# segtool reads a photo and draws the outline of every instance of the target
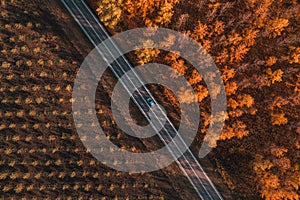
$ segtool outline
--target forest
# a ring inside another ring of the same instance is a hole
[[[225,85],[227,100],[227,108],[226,123],[222,133],[216,144],[212,144],[214,149],[211,159],[215,160],[219,171],[230,190],[241,199],[254,199],[261,198],[269,200],[278,199],[299,199],[300,170],[299,172],[300,154],[300,69],[299,60],[300,52],[299,39],[300,3],[295,0],[260,0],[231,1],[215,0],[175,0],[142,2],[137,0],[103,0],[97,1],[89,0],[102,22],[109,28],[112,34],[138,27],[163,27],[178,31],[196,40],[211,55],[222,74],[222,78]],[[209,95],[201,75],[194,70],[181,58],[173,53],[164,54],[155,49],[137,50],[133,59],[139,64],[154,62],[166,63],[186,77],[195,90],[198,101],[201,106],[202,126],[199,131],[198,143],[201,143],[201,134],[205,134],[210,121]],[[164,94],[172,101],[173,96],[167,89]],[[189,98],[189,94],[185,93],[181,98]]]
[[[222,193],[230,199],[298,200],[300,196],[300,64],[300,40],[299,35],[300,5],[298,0],[150,0],[146,1],[132,0],[86,0],[112,35],[138,27],[163,27],[178,31],[196,40],[212,57],[221,73],[225,86],[227,101],[226,121],[221,135],[216,143],[212,142],[213,151],[207,156],[208,162],[206,169]],[[0,199],[196,199],[195,191],[175,163],[162,170],[143,174],[135,174],[116,171],[109,168],[93,157],[83,145],[76,131],[72,115],[72,89],[77,72],[83,59],[93,48],[60,1],[12,0],[1,0],[0,23],[0,182]],[[201,112],[201,125],[191,148],[196,153],[211,121],[210,95],[202,76],[193,67],[177,54],[156,49],[140,49],[128,55],[130,61],[136,65],[154,62],[167,64],[186,77],[195,91]],[[153,141],[141,141],[127,136],[116,125],[110,114],[109,91],[117,81],[107,71],[103,78],[104,86],[98,85],[96,109],[99,122],[107,134],[107,138],[124,149],[133,152],[146,151],[145,143],[155,146]],[[170,106],[165,109],[176,112],[177,101],[171,91],[165,88],[159,88],[164,95],[159,101],[167,101]],[[188,92],[182,92],[181,100],[190,101]]]

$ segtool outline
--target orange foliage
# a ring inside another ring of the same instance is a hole
[[[245,124],[241,121],[240,120],[236,120],[232,125],[233,126],[225,126],[221,135],[219,139],[222,140],[231,139],[232,137],[236,137],[240,139],[249,134],[249,131],[246,130],[246,124]]]
[[[227,97],[228,96],[232,95],[236,93],[238,87],[236,83],[237,82],[226,82],[225,87]]]
[[[206,24],[202,24],[201,21],[198,21],[198,23],[196,27],[195,27],[193,32],[192,35],[192,36],[195,40],[200,41],[204,39],[204,38],[208,33],[208,26]]]
[[[105,25],[111,27],[109,28],[113,28],[121,19],[123,3],[123,1],[119,0],[103,0],[99,2],[97,10],[96,10],[100,18],[100,19]]]
[[[197,87],[196,85],[195,92],[196,93],[198,102],[200,102],[209,95],[208,89],[205,87],[201,85],[198,85]]]
[[[259,30],[253,29],[249,29],[251,28],[245,30],[245,35],[243,41],[244,44],[248,47],[250,47],[254,45],[255,44],[255,40],[257,36],[257,35],[259,32]]]
[[[171,64],[169,65],[179,73],[179,74],[184,75],[185,75],[187,68],[187,66],[185,64],[183,59],[180,59],[180,56],[178,54],[171,52],[170,51],[164,59],[166,61]],[[172,76],[170,77],[176,78],[177,74],[176,76],[175,73],[170,75]]]
[[[285,114],[283,113],[271,113],[271,121],[273,125],[282,125],[287,124],[288,120],[285,116]]]
[[[290,51],[290,58],[289,62],[290,64],[297,63],[299,64],[300,62],[300,47],[291,46],[289,47]]]
[[[191,75],[189,76],[189,80],[188,80],[191,85],[199,83],[202,79],[201,73],[200,75],[199,72],[195,69],[193,69]]]
[[[299,177],[299,167],[295,166],[292,166],[291,161],[287,157],[283,157],[285,152],[287,152],[287,149],[281,148],[275,146],[271,148],[271,153],[277,157],[276,159],[270,160],[265,159],[262,155],[257,155],[253,164],[253,168],[258,178],[259,185],[261,189],[261,195],[264,199],[269,200],[274,200],[272,199],[279,200],[283,199],[290,200],[296,200],[300,197],[297,193],[300,183]],[[272,170],[276,168],[280,170]]]
[[[271,68],[268,68],[266,71],[267,74],[270,82],[269,83],[268,85],[272,84],[270,83],[274,84],[276,82],[281,82],[282,80],[283,71],[281,69],[275,70],[277,71],[272,72]]]
[[[144,49],[139,49],[135,51],[135,53],[137,56],[139,64],[143,65],[143,64],[147,63],[153,59],[157,57],[160,52],[158,49],[146,48]],[[144,46],[152,46],[154,45],[153,41],[149,40],[145,41],[142,42],[146,45]]]
[[[291,168],[291,163],[290,159],[289,159],[286,157],[282,158],[276,159],[272,162],[277,166],[278,166],[278,168],[282,171],[280,172],[284,172]]]
[[[248,94],[244,94],[242,95],[238,95],[239,105],[241,107],[245,106],[249,108],[250,107],[254,104],[254,100],[252,96]]]
[[[241,44],[239,45],[231,48],[231,52],[234,54],[231,56],[230,62],[238,61],[237,62],[244,60],[243,59],[250,49],[251,48],[248,48],[246,44]]]
[[[289,150],[283,147],[280,148],[280,147],[275,146],[270,149],[272,155],[277,156],[275,157],[280,158],[284,156],[286,152],[287,153],[288,151]]]
[[[269,36],[274,38],[281,35],[281,33],[284,29],[286,27],[289,25],[289,21],[288,19],[280,18],[277,17],[275,20],[271,20],[267,25],[267,29],[271,31],[271,35]]]
[[[214,30],[213,30],[217,35],[221,35],[224,31],[224,27],[225,27],[223,22],[218,20],[217,19],[214,25]]]
[[[161,7],[159,13],[158,11],[158,16],[156,17],[155,22],[159,24],[167,24],[171,21],[173,14],[173,8],[174,4],[172,3],[168,3],[170,2],[165,1]]]
[[[273,65],[277,62],[277,58],[274,56],[273,56],[269,57],[269,58],[266,62],[266,66],[270,66],[269,67]]]
[[[169,23],[173,15],[173,8],[179,1],[180,0],[160,1],[151,0],[149,1],[129,0],[125,0],[125,4],[124,2],[125,7],[123,9],[129,13],[129,18],[136,17],[140,17],[145,22],[147,22],[147,24],[151,24],[155,23],[160,24],[165,24]],[[157,14],[154,12],[158,10]]]
[[[231,98],[229,98],[227,102],[229,108],[230,107],[234,109],[238,107],[239,105],[239,103],[235,100]]]
[[[273,102],[269,107],[270,110],[274,110],[274,108],[281,108],[283,106],[288,104],[289,102],[288,100],[283,98],[284,97],[278,96],[276,97],[275,97]]]
[[[228,66],[225,66],[224,70],[222,74],[222,78],[224,82],[226,82],[230,79],[232,79],[235,75],[236,74],[234,69],[233,68],[229,69]]]

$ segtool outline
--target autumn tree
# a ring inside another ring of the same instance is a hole
[[[6,7],[6,0],[1,0],[1,7],[5,9]]]
[[[142,49],[139,49],[135,51],[135,53],[137,57],[139,64],[143,65],[143,64],[147,63],[153,59],[157,57],[160,52],[159,49],[151,48],[146,48]],[[154,46],[154,42],[151,40],[144,40],[146,41],[142,41],[143,45],[148,46]]]
[[[131,0],[116,0],[110,1],[106,0],[102,0],[98,3],[98,7],[97,11],[101,21],[106,25],[112,28],[116,26],[116,25],[120,20],[123,16],[130,19],[133,18],[138,18],[147,26],[165,25],[169,23],[172,19],[174,6],[180,1],[178,0],[161,1],[151,0],[147,1]]]
[[[164,60],[167,61],[168,64],[175,70],[180,74],[182,75],[186,75],[185,74],[188,68],[185,64],[184,60],[179,57],[181,56],[173,52],[170,52],[165,56]],[[170,75],[174,78],[177,77],[177,74],[174,73]]]
[[[96,10],[100,18],[100,19],[104,24],[105,25],[111,28],[113,28],[121,19],[123,4],[124,6],[123,0],[102,0],[98,3],[98,7]]]
[[[224,23],[222,21],[216,20],[213,25],[210,25],[203,23],[199,20],[192,33],[191,36],[193,38],[200,43],[207,52],[210,52],[211,48],[211,41],[213,36],[217,36],[221,35],[224,31],[224,27],[225,27]]]
[[[287,124],[288,120],[285,116],[285,114],[283,113],[271,113],[271,121],[273,125],[282,125]]]
[[[271,33],[270,37],[276,38],[274,37],[280,36],[285,27],[287,27],[289,24],[289,20],[287,19],[281,18],[277,18],[273,20],[272,20],[267,24],[267,28]]]
[[[268,75],[269,81],[268,86],[270,86],[270,85],[275,83],[276,82],[281,82],[282,80],[283,71],[280,69],[274,71],[273,72],[271,68],[268,68],[266,71],[267,77]]]
[[[283,199],[290,200],[296,200],[300,198],[299,194],[296,193],[300,185],[299,174],[300,176],[299,165],[293,165],[291,160],[286,156],[288,149],[284,147],[280,147],[273,144],[268,148],[270,152],[266,152],[264,156],[258,154],[255,156],[255,160],[253,164],[253,168],[258,177],[259,187],[261,191],[261,195],[264,199],[269,200],[279,200]]]
[[[154,21],[158,24],[168,24],[171,20],[174,12],[173,10],[174,2],[173,4],[168,2],[169,1],[165,1],[162,5],[158,13],[158,15],[155,19]]]

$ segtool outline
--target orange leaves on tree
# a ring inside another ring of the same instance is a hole
[[[227,106],[233,109],[228,112],[228,113],[230,117],[239,117],[243,115],[245,113],[253,115],[257,112],[257,111],[258,110],[253,107],[254,103],[254,99],[251,95],[247,94],[237,95],[237,100],[233,99],[234,98],[229,98],[227,102]]]
[[[266,23],[268,14],[269,8],[274,1],[275,0],[265,0],[261,1],[256,2],[259,4],[255,10],[255,16],[257,16],[255,21],[254,24],[256,26],[259,28],[261,28],[266,25],[264,24]]]
[[[226,82],[230,79],[232,79],[235,75],[236,73],[234,69],[233,68],[229,69],[228,66],[225,66],[225,67],[222,74],[222,78],[224,82]]]
[[[132,0],[128,0],[123,4],[125,4],[127,12],[129,12],[131,17],[135,16],[137,14],[144,19],[146,19],[146,18],[149,13],[151,14],[154,10],[155,1],[152,0],[148,1],[140,1]]]
[[[165,58],[166,61],[169,62],[171,67],[176,70],[179,74],[184,75],[185,75],[187,68],[187,66],[185,64],[183,59],[180,59],[180,56],[178,54],[171,52],[169,52],[167,56]],[[174,73],[175,74],[171,74],[172,77],[175,78],[178,76]]]
[[[255,157],[255,162],[253,164],[253,168],[256,173],[261,174],[265,171],[269,170],[270,169],[274,166],[270,160],[264,159],[263,158],[261,155],[258,155],[256,159]]]
[[[199,72],[195,69],[193,69],[191,75],[190,75],[188,80],[191,85],[199,83],[202,79],[201,73],[200,75]]]
[[[179,74],[184,75],[187,69],[187,67],[184,63],[184,60],[180,59],[177,61],[172,63],[171,66],[172,68],[176,70]],[[177,77],[178,76],[174,74],[176,73],[172,74],[173,77]]]
[[[276,19],[272,20],[267,24],[266,28],[270,31],[271,31],[270,37],[273,38],[274,38],[281,35],[281,33],[284,29],[286,27],[289,25],[289,21],[288,19],[280,18],[277,17]]]
[[[283,147],[282,147],[275,146],[270,149],[272,155],[273,155],[278,158],[280,158],[284,156],[286,152],[287,153],[288,151],[289,150]]]
[[[229,98],[227,102],[229,108],[230,107],[234,109],[236,109],[239,105],[239,103],[235,100],[231,98]]]
[[[172,19],[174,6],[178,3],[179,3],[179,0],[162,1],[148,0],[150,1],[130,0],[124,0],[124,5],[123,10],[125,10],[128,14],[129,12],[129,18],[136,17],[141,18],[145,24],[146,25],[155,26],[155,22],[157,24],[168,24],[171,20]],[[159,12],[154,12],[157,11]]]
[[[218,9],[221,5],[221,3],[211,3],[213,4],[208,4],[208,8]]]
[[[193,31],[192,36],[195,40],[199,41],[203,40],[206,35],[208,35],[209,31],[208,33],[208,26],[206,24],[202,24],[201,21],[198,21],[198,23],[196,27],[195,27]]]
[[[279,182],[279,178],[276,175],[272,174],[266,173],[263,177],[261,181],[261,182],[263,185],[265,187],[269,189],[269,188],[273,188],[275,189],[279,187],[280,186]]]
[[[290,159],[286,158],[288,157],[282,157],[284,158],[280,158],[276,159],[273,161],[276,166],[278,167],[281,172],[286,172],[287,170],[291,168],[291,163]]]
[[[212,36],[213,34],[217,35],[221,35],[224,31],[224,24],[222,21],[216,20],[215,24],[213,25],[207,26],[209,25],[204,24],[199,20],[192,33],[191,36],[193,38],[201,44],[207,52],[209,52],[211,48],[211,42]]]
[[[274,125],[283,125],[288,123],[288,119],[286,118],[284,113],[271,113],[271,123]]]
[[[229,52],[227,48],[224,48],[220,53],[220,54],[215,57],[215,62],[218,63],[226,63],[228,59],[229,56],[228,55]]]
[[[231,82],[226,82],[225,87],[226,95],[229,96],[235,94],[238,88],[238,87],[236,83],[237,82],[229,81]]]
[[[230,62],[238,61],[237,62],[244,60],[243,59],[250,49],[251,48],[248,48],[246,44],[241,43],[241,44],[235,47],[233,47],[232,46],[231,51],[233,54],[231,57]]]
[[[143,65],[143,64],[147,63],[153,59],[157,57],[160,52],[159,49],[150,48],[147,48],[143,49],[139,49],[135,51],[135,53],[137,56],[139,64]],[[154,42],[151,40],[142,41],[145,46],[154,46]]]
[[[241,43],[243,39],[243,37],[238,33],[237,33],[234,29],[230,35],[229,34],[228,41],[228,45],[237,45]]]
[[[299,199],[299,196],[296,191],[299,189],[300,182],[299,177],[299,169],[298,165],[293,167],[291,161],[287,157],[283,157],[284,153],[286,153],[287,149],[283,147],[275,147],[277,146],[271,148],[271,154],[277,157],[273,160],[269,160],[260,155],[257,155],[253,164],[253,168],[257,176],[259,185],[261,189],[261,195],[264,199],[269,200],[275,200],[288,199],[293,200]]]
[[[166,1],[165,2],[161,7],[159,13],[158,11],[158,16],[156,17],[155,22],[159,24],[168,24],[171,20],[174,12],[173,9],[174,4],[173,6],[173,4]]]
[[[194,29],[191,35],[192,39],[193,38],[200,43],[207,52],[209,52],[211,48],[211,43],[210,39],[213,30],[205,24],[202,24],[201,21],[198,21],[198,23],[196,27]]]
[[[208,89],[202,85],[198,85],[195,89],[195,94],[196,92],[198,102],[200,102],[209,95]]]
[[[231,98],[228,101],[228,106],[235,109],[235,108],[240,107],[247,106],[245,107],[250,108],[254,103],[254,99],[251,95],[247,94],[242,94],[244,95],[238,95],[237,100],[237,101]]]
[[[164,94],[168,99],[168,100],[174,104],[178,103],[177,102],[177,99],[173,92],[170,92],[172,91],[166,88],[164,88]]]
[[[244,35],[245,35],[243,41],[244,44],[248,47],[250,47],[254,45],[255,44],[255,40],[257,36],[257,35],[259,32],[259,30],[252,29],[248,28],[250,29],[246,29]]]
[[[228,115],[233,118],[242,116],[244,113],[244,111],[242,109],[238,108],[237,108],[233,110],[228,112]]]
[[[225,27],[223,22],[218,20],[217,19],[214,25],[214,31],[217,35],[221,35],[224,31],[224,27]]]
[[[254,104],[254,99],[251,95],[247,94],[242,94],[244,95],[238,95],[239,106],[241,107],[245,106],[249,108]]]
[[[300,93],[300,73],[298,73],[297,75],[296,73],[297,80],[294,80],[292,77],[291,81],[293,82],[285,82],[285,85],[288,86],[294,87],[294,92],[296,93]],[[296,104],[300,104],[298,100],[298,103],[294,103]],[[297,102],[296,97],[294,100],[296,100],[295,102]]]
[[[281,82],[282,80],[283,71],[281,69],[275,70],[277,71],[272,72],[271,68],[268,68],[266,71],[266,73],[269,79],[269,81],[268,85],[270,86],[271,82],[273,84],[276,82]]]
[[[289,46],[291,47],[289,47],[290,51],[290,57],[289,62],[290,64],[297,63],[299,64],[300,62],[300,47]]]
[[[97,7],[96,11],[98,14],[100,19],[104,24],[105,25],[111,28],[112,28],[121,20],[122,10],[124,6],[124,5],[122,0],[101,0],[98,4],[98,9]]]
[[[274,108],[281,108],[283,106],[288,104],[289,102],[288,100],[280,96],[276,96],[278,97],[275,97],[273,102],[269,107],[270,110],[274,110]]]
[[[246,124],[245,124],[241,121],[240,120],[236,120],[231,126],[225,126],[223,130],[221,135],[220,136],[219,140],[223,140],[230,139],[234,137],[236,137],[240,139],[249,134],[249,131],[246,130]]]
[[[266,66],[270,67],[270,66],[274,65],[277,61],[277,58],[275,56],[271,56],[271,58],[270,56],[266,62]]]

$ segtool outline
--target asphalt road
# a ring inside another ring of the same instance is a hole
[[[223,199],[222,197],[197,160],[188,147],[186,151],[176,161],[184,174],[188,179],[197,193],[200,199],[216,200]],[[87,5],[83,0],[62,0],[62,2],[88,38],[95,47],[100,43],[109,37],[109,35],[105,28],[95,16]],[[146,87],[139,88],[132,98],[134,102],[144,115],[149,122],[151,121],[147,112],[151,111],[148,104],[145,99],[148,97],[152,98],[155,103],[155,100],[149,91]],[[167,145],[178,132],[168,118],[163,113],[161,114],[166,118],[161,121],[166,122],[162,129],[157,130],[157,127],[153,127],[164,144]],[[126,72],[133,68],[123,55],[115,62],[109,66],[111,70],[118,79]],[[125,78],[122,84],[127,92],[129,88],[137,88],[134,83],[137,81],[142,82],[141,78],[137,76]],[[176,146],[169,150],[172,155],[176,152],[181,151],[178,147],[186,145],[182,139]],[[120,51],[113,41],[110,46],[115,47],[114,51]],[[106,53],[98,52],[102,55],[106,55],[104,54],[111,51],[108,48]]]

